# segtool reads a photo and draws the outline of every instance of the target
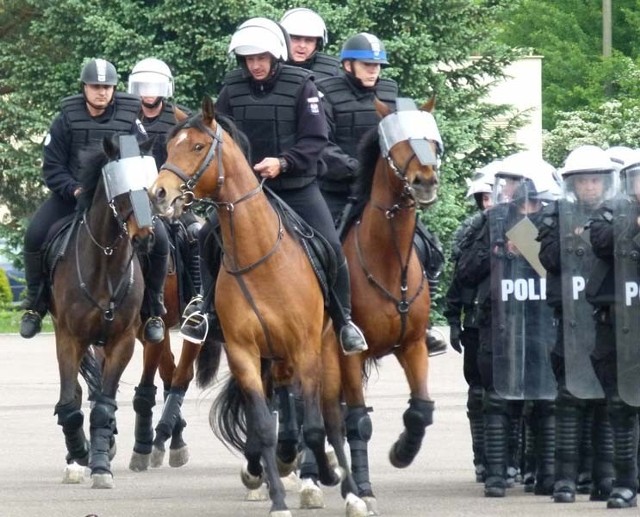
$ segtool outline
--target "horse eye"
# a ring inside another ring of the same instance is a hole
[[[195,143],[194,150],[197,152],[201,151],[204,147],[204,145],[200,143],[197,143],[196,145]]]

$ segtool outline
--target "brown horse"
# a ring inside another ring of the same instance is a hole
[[[351,278],[353,319],[366,336],[369,351],[353,356],[340,356],[343,396],[347,406],[346,429],[351,452],[353,476],[358,487],[358,495],[366,501],[370,511],[377,512],[375,500],[369,479],[367,443],[370,437],[371,425],[364,399],[363,386],[365,362],[371,362],[393,353],[404,369],[410,390],[409,406],[403,417],[405,429],[390,451],[390,461],[395,467],[404,468],[412,462],[420,448],[426,427],[432,423],[433,402],[428,391],[428,355],[425,343],[425,335],[429,320],[430,296],[424,272],[413,245],[418,209],[435,202],[437,186],[437,155],[442,150],[439,134],[431,112],[435,103],[433,99],[421,108],[391,114],[386,104],[376,102],[382,130],[370,133],[361,146],[361,194],[363,206],[355,223],[344,237],[343,248],[348,261]]]
[[[286,506],[284,488],[277,468],[275,422],[266,398],[268,388],[263,381],[263,373],[271,371],[273,384],[276,388],[291,385],[294,380],[300,384],[304,406],[304,438],[318,461],[320,480],[324,485],[335,485],[341,480],[329,462],[324,450],[325,434],[321,403],[321,372],[322,334],[326,324],[323,295],[318,281],[301,245],[286,228],[281,217],[271,204],[236,141],[214,116],[214,105],[208,97],[202,102],[202,112],[176,127],[168,144],[168,160],[150,191],[159,213],[178,218],[186,203],[206,197],[216,209],[220,224],[224,259],[217,280],[215,304],[224,336],[227,359],[232,376],[223,393],[222,403],[213,424],[218,423],[218,434],[244,453],[248,463],[241,478],[248,488],[257,488],[267,478],[272,505],[271,516],[283,517],[291,515]]]
[[[60,377],[60,397],[55,409],[65,437],[68,468],[65,475],[73,476],[72,464],[89,465],[94,488],[110,488],[114,486],[109,463],[115,453],[116,395],[120,378],[133,353],[136,334],[140,325],[140,309],[143,299],[144,283],[135,248],[148,250],[152,235],[152,227],[139,227],[129,195],[125,193],[108,200],[101,173],[104,166],[126,156],[119,156],[119,148],[114,142],[104,141],[102,153],[87,157],[81,180],[85,192],[80,202],[90,201],[90,205],[82,213],[81,221],[69,236],[64,259],[59,261],[54,271],[51,290],[51,312],[54,326]],[[81,363],[91,344],[100,347],[103,358],[101,370],[96,373],[102,380],[93,386],[90,420],[90,449],[83,429],[82,390],[77,380]],[[127,156],[129,163],[134,159],[136,166],[149,171],[149,157],[135,161],[136,156]],[[116,170],[118,174],[140,174],[140,170]],[[123,184],[123,175],[115,181]]]

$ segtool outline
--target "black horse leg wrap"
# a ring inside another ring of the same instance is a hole
[[[346,430],[351,456],[353,477],[360,493],[366,493],[371,491],[371,485],[369,477],[369,466],[367,450],[367,443],[370,439],[372,435],[372,424],[371,419],[365,406],[349,407],[346,418]]]
[[[171,389],[166,399],[162,415],[160,420],[155,429],[158,440],[166,441],[172,434],[174,428],[180,417],[180,411],[185,395],[185,390],[181,389]]]
[[[110,468],[109,451],[113,442],[113,435],[117,433],[116,427],[115,414],[117,407],[116,400],[102,396],[97,399],[90,415],[91,452],[90,465],[92,473],[99,472],[104,472],[111,473]]]
[[[281,386],[274,389],[277,398],[279,427],[278,434],[278,442],[284,441],[297,442],[299,430],[296,415],[295,399],[288,386]]]
[[[134,452],[141,454],[150,454],[152,449],[153,433],[152,421],[153,417],[152,409],[155,405],[155,398],[157,390],[155,386],[137,386],[135,389],[135,395],[133,401],[133,407],[136,414]]]

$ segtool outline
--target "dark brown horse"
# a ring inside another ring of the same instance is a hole
[[[120,158],[119,147],[113,142],[105,140],[102,153],[87,158],[81,180],[85,192],[79,204],[89,201],[89,205],[82,213],[81,221],[70,235],[64,258],[56,265],[51,288],[51,306],[60,376],[60,397],[55,409],[65,437],[68,465],[75,463],[90,467],[94,488],[111,488],[114,484],[109,462],[115,452],[114,433],[116,429],[116,395],[120,378],[133,353],[136,334],[140,325],[140,308],[143,300],[144,284],[135,248],[147,249],[151,243],[152,227],[138,227],[130,196],[124,193],[109,201],[102,178],[102,167]],[[83,429],[82,390],[78,381],[79,368],[84,357],[91,345],[99,346],[102,356],[101,381],[94,385],[92,394],[93,405],[90,416],[90,448]],[[117,172],[138,173],[148,170],[149,156],[143,160],[138,155],[140,170]]]
[[[272,503],[271,515],[281,517],[290,515],[285,502],[284,488],[277,468],[275,422],[266,398],[267,387],[263,382],[263,373],[270,370],[274,387],[291,385],[294,380],[300,383],[304,407],[304,437],[318,461],[321,483],[333,486],[341,480],[330,464],[324,450],[325,434],[321,405],[321,372],[322,333],[326,323],[323,295],[315,274],[300,244],[286,229],[280,216],[270,203],[238,144],[214,117],[214,105],[210,99],[204,98],[201,113],[178,126],[168,144],[168,161],[150,191],[159,212],[171,217],[179,217],[186,202],[207,197],[217,211],[221,229],[224,260],[218,276],[215,297],[216,309],[224,335],[227,359],[232,376],[224,389],[220,413],[212,418],[221,436],[244,453],[248,463],[241,478],[248,488],[257,488],[266,478]],[[215,375],[218,361],[210,375]]]
[[[382,118],[382,130],[368,135],[361,147],[361,194],[364,205],[358,218],[345,237],[343,248],[349,264],[351,279],[353,319],[365,334],[369,348],[367,352],[353,356],[340,355],[343,396],[347,406],[346,429],[351,452],[353,476],[358,487],[358,495],[366,501],[370,511],[377,512],[375,500],[369,479],[367,443],[370,437],[370,423],[363,393],[363,375],[365,364],[393,353],[404,369],[410,392],[409,406],[403,417],[405,428],[390,452],[390,461],[395,467],[404,468],[412,462],[420,448],[426,427],[432,423],[433,402],[428,392],[428,355],[425,343],[425,335],[429,320],[430,294],[422,266],[413,245],[418,208],[428,206],[435,201],[437,186],[437,156],[441,149],[440,137],[431,113],[434,103],[433,98],[419,110],[391,112],[384,104],[377,102],[375,107]]]

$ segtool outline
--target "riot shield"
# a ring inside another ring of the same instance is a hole
[[[571,394],[582,399],[594,399],[604,397],[604,392],[594,371],[590,356],[595,347],[595,324],[593,318],[593,308],[587,301],[585,295],[586,282],[595,258],[593,254],[588,236],[588,230],[584,232],[584,225],[588,219],[588,214],[583,211],[577,203],[564,199],[559,204],[559,222],[563,324],[562,328],[566,387]]]
[[[554,399],[556,395],[556,383],[551,366],[550,355],[555,339],[552,308],[546,303],[546,286],[543,269],[538,258],[539,244],[536,240],[537,228],[528,216],[519,215],[517,207],[510,202],[505,205],[498,205],[489,211],[492,248],[491,253],[493,378],[495,390],[502,398],[523,400]]]
[[[626,201],[617,202],[614,217],[614,252],[616,308],[614,317],[616,333],[618,392],[621,398],[629,405],[640,406],[640,250],[640,214],[637,203]]]

